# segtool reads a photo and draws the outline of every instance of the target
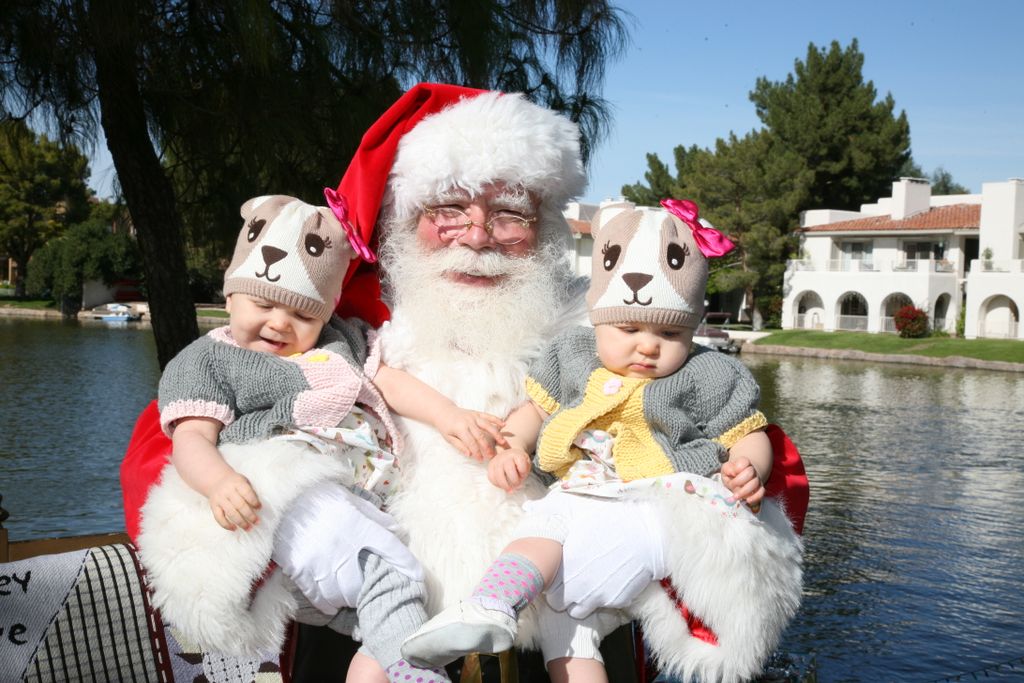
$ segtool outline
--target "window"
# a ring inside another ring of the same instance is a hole
[[[907,261],[918,260],[930,260],[928,259],[940,260],[944,257],[945,247],[945,243],[941,241],[936,242],[932,241],[905,241],[903,244],[903,253]]]
[[[839,244],[840,251],[844,260],[871,260],[873,243],[869,241],[858,241],[856,242],[843,242]]]
[[[838,243],[838,246],[841,256],[839,269],[845,271],[869,271],[873,270],[872,258],[873,242],[869,241],[847,241]]]

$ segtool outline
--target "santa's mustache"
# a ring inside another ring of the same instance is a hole
[[[509,275],[517,270],[517,259],[500,253],[491,251],[483,252],[478,252],[468,249],[458,250],[440,250],[426,255],[426,259],[429,263],[431,270],[438,273],[454,272],[469,275],[485,277],[497,277]]]

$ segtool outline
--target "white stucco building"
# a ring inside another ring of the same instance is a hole
[[[590,276],[594,241],[591,232],[591,220],[600,205],[575,202],[570,202],[563,212],[571,231],[573,242],[569,255],[574,271],[577,275]],[[603,204],[611,200],[606,200]]]
[[[1024,328],[1018,323],[1024,305],[1024,179],[985,183],[980,194],[932,196],[928,180],[903,178],[893,184],[892,196],[861,207],[860,211],[812,210],[801,215],[801,258],[789,262],[784,281],[783,328],[894,332],[893,313],[908,303],[928,312],[933,327],[953,333],[962,306],[965,312],[965,337],[1011,338],[1024,339]]]

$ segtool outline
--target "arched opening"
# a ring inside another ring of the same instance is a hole
[[[824,325],[824,308],[823,303],[820,297],[816,292],[810,291],[801,294],[797,300],[794,328],[799,329],[823,329]]]
[[[839,312],[837,316],[835,328],[839,330],[858,331],[866,331],[868,320],[868,307],[866,299],[860,294],[856,292],[848,292],[839,298]]]
[[[894,318],[896,312],[905,306],[913,304],[912,300],[907,295],[900,292],[890,294],[883,302],[881,307],[882,315],[879,329],[884,332],[889,332],[893,333],[897,332],[895,325]]]
[[[951,302],[951,297],[948,293],[944,293],[937,298],[933,307],[932,324],[932,329],[938,331],[947,331],[947,318],[949,311],[949,306]]]
[[[1004,295],[998,295],[991,298],[984,303],[979,318],[979,337],[988,338],[1016,338],[1018,333],[1019,311],[1014,301]]]

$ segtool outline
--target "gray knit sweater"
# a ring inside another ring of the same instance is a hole
[[[643,415],[654,437],[676,470],[707,476],[716,471],[727,458],[727,449],[745,434],[764,426],[765,418],[758,410],[759,388],[749,371],[736,359],[705,347],[697,347],[680,370],[666,377],[653,380],[643,387]],[[544,422],[537,450],[541,449],[546,431],[566,410],[582,405],[589,377],[602,366],[597,356],[594,328],[576,327],[557,337],[530,369],[531,396],[536,401],[537,387],[557,404],[557,408]]]
[[[310,424],[308,416],[313,415],[324,426],[334,426],[350,409],[357,398],[362,402],[369,397],[370,408],[384,411],[384,403],[372,399],[379,396],[362,370],[375,374],[376,366],[363,368],[368,360],[367,340],[368,324],[356,319],[344,320],[335,317],[324,327],[316,347],[326,352],[332,363],[311,363],[241,348],[234,344],[226,327],[216,329],[187,346],[166,367],[159,384],[158,402],[163,430],[169,435],[174,421],[186,417],[207,417],[221,421],[225,426],[220,434],[219,443],[243,443],[268,437],[298,424]]]

